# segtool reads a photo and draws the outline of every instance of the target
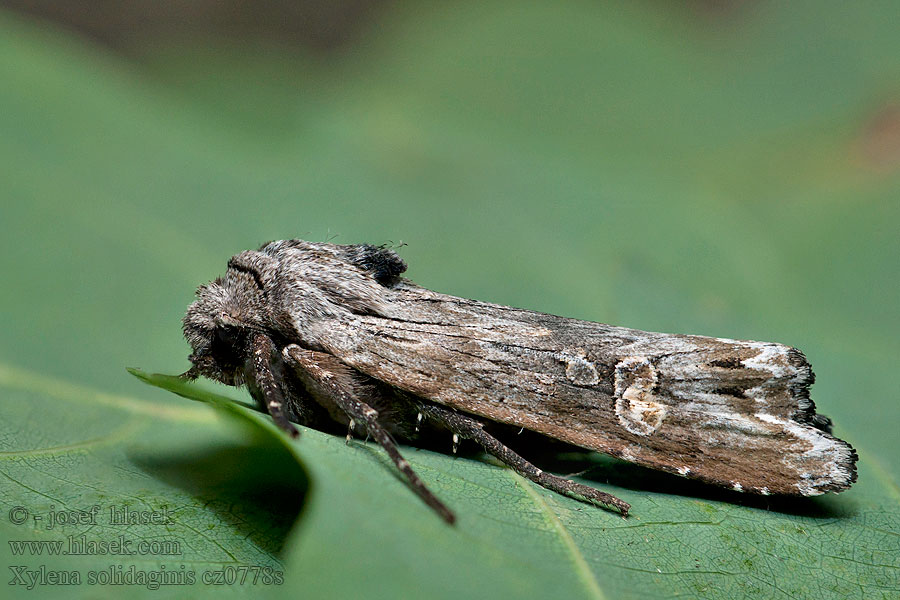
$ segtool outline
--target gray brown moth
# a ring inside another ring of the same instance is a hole
[[[856,451],[847,443],[830,435],[830,419],[816,413],[808,391],[815,376],[801,351],[775,343],[647,332],[566,318],[436,293],[401,277],[407,266],[392,249],[367,245],[341,245],[290,240],[272,242],[231,257],[225,276],[200,287],[183,320],[183,332],[193,349],[188,379],[202,375],[234,387],[244,385],[281,428],[296,437],[294,422],[317,428],[359,428],[383,447],[415,492],[450,523],[455,515],[433,495],[400,454],[394,440],[408,441],[437,431],[472,440],[520,474],[548,489],[627,512],[631,506],[614,496],[542,471],[497,439],[496,427],[524,428],[547,437],[663,471],[750,493],[810,496],[847,489],[856,479]]]

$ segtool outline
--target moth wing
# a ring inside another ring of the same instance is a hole
[[[567,442],[653,468],[744,491],[765,494],[815,495],[848,488],[856,478],[856,453],[849,444],[830,435],[828,419],[817,414],[807,392],[814,376],[802,352],[780,344],[647,332],[560,317],[435,293],[404,281],[393,288],[390,309],[384,314],[322,320],[308,333],[316,343],[359,371],[433,402],[494,421],[524,427]]]

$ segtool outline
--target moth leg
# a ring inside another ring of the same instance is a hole
[[[543,471],[523,458],[483,429],[483,424],[474,418],[441,407],[430,405],[423,405],[421,409],[427,416],[442,424],[455,434],[475,441],[488,453],[492,455],[524,477],[550,490],[566,495],[599,503],[619,510],[626,517],[631,506],[615,496]]]
[[[397,468],[404,476],[415,493],[447,522],[451,524],[455,522],[455,514],[431,492],[400,453],[395,443],[386,430],[378,423],[378,412],[358,398],[347,378],[329,367],[335,360],[331,355],[303,349],[294,344],[284,349],[284,356],[296,369],[297,374],[313,396],[323,394],[350,417],[356,423],[364,423],[368,433],[381,445]]]
[[[262,393],[266,409],[278,426],[293,437],[299,437],[299,432],[283,413],[284,397],[282,391],[271,366],[275,349],[274,343],[265,334],[258,334],[252,339],[250,361],[252,365],[252,372],[256,385]]]

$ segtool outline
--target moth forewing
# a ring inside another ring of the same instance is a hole
[[[816,414],[807,392],[814,375],[800,351],[780,344],[646,332],[571,319],[438,294],[405,281],[388,291],[390,300],[386,315],[359,315],[321,322],[307,332],[316,343],[363,373],[434,402],[494,421],[526,428],[592,450],[600,451],[632,462],[741,491],[765,494],[813,495],[846,489],[855,479],[855,453],[849,445],[826,432],[828,420]]]

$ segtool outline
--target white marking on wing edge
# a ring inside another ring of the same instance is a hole
[[[677,468],[678,473],[683,476],[687,476],[690,472],[692,470],[688,467],[684,466]]]
[[[770,491],[769,491],[768,487],[762,487],[761,489],[760,487],[759,493],[762,495],[770,495]]]
[[[796,453],[786,454],[782,462],[796,470],[797,465],[810,461],[821,462],[828,471],[814,475],[807,471],[801,473],[801,481],[794,484],[803,496],[814,496],[824,493],[821,487],[834,483],[844,486],[849,486],[852,475],[851,471],[841,466],[851,461],[848,449],[839,441],[826,435],[816,428],[760,412],[753,415],[758,419],[770,423],[779,425],[797,438],[809,444],[809,449],[802,452],[802,457],[798,457]]]
[[[751,358],[743,360],[742,363],[745,367],[769,372],[775,378],[785,378],[794,376],[797,372],[796,368],[790,365],[787,359],[788,347],[778,344],[755,342],[747,344],[752,348],[759,350],[759,354]]]
[[[732,482],[732,489],[739,492],[743,491],[743,486],[738,482]]]
[[[802,475],[803,481],[796,483],[795,485],[803,496],[812,496],[821,494],[822,492],[815,491],[813,487],[807,480],[813,479],[811,473],[803,473]]]

